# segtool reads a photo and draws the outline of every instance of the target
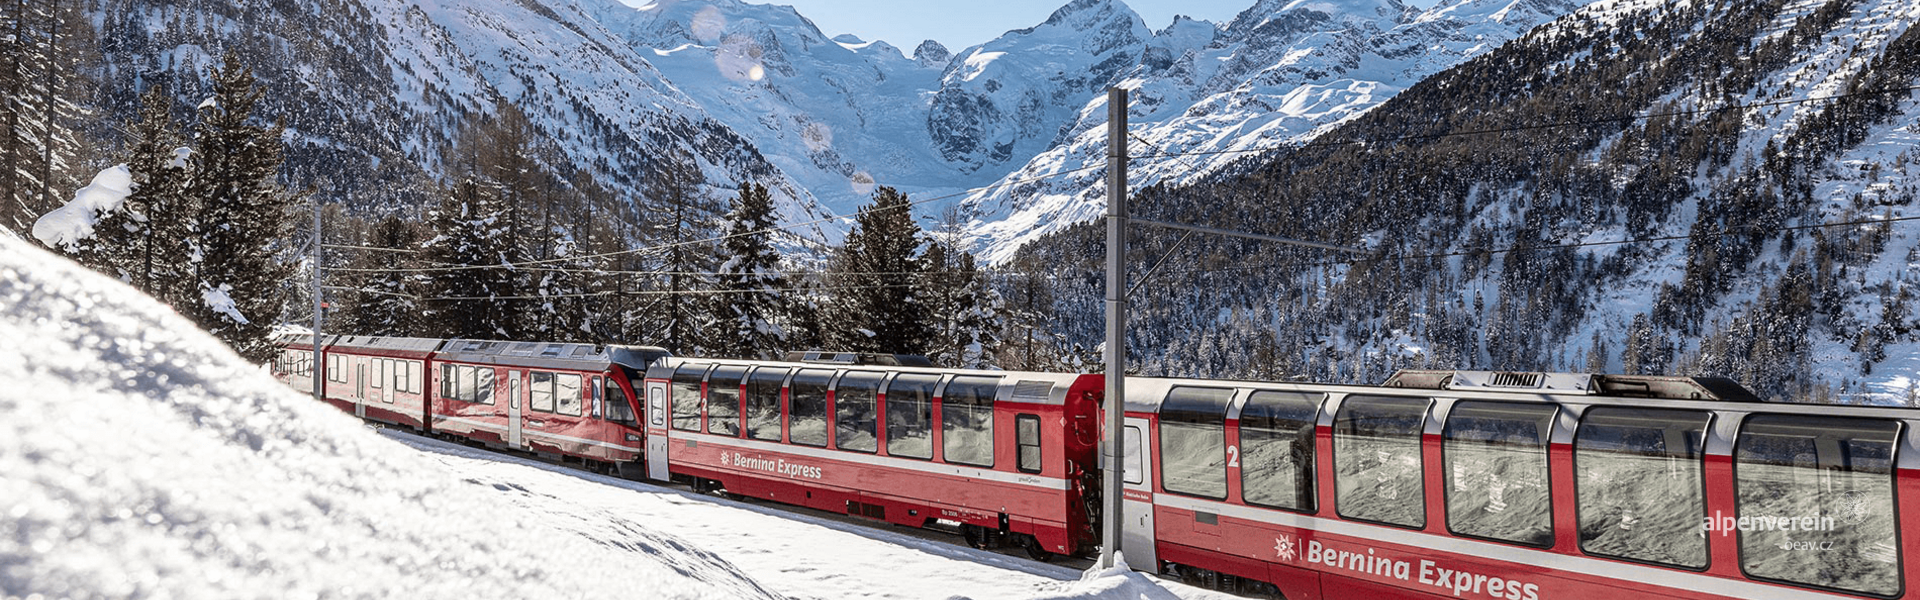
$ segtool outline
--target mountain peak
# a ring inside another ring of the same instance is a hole
[[[1140,20],[1138,14],[1120,0],[1074,0],[1053,12],[1042,25],[1060,26],[1082,31],[1092,29],[1117,18]]]
[[[913,58],[922,65],[931,66],[937,66],[944,65],[951,61],[952,55],[949,49],[935,40],[928,39],[922,42],[914,51]]]

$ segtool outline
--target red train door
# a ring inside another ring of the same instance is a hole
[[[508,416],[507,423],[509,434],[509,445],[516,449],[523,448],[522,433],[521,398],[521,373],[516,370],[509,370]]]
[[[366,418],[366,383],[367,381],[366,364],[355,361],[356,386],[355,399],[355,415],[360,418]]]

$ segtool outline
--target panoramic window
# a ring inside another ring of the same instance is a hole
[[[1234,394],[1234,389],[1216,388],[1176,387],[1170,391],[1160,407],[1159,421],[1161,485],[1166,491],[1210,498],[1225,498],[1227,489],[1227,470],[1228,454],[1225,441],[1225,413]]]
[[[932,459],[932,402],[940,377],[935,375],[917,374],[902,374],[897,376],[888,384],[886,393],[887,437],[887,451],[889,455],[922,459]]]
[[[1552,544],[1551,498],[1549,492],[1547,445],[1558,405],[1458,401],[1449,412],[1443,434],[1443,471],[1449,530],[1455,534],[1544,547]]]
[[[1617,407],[1592,407],[1583,414],[1575,438],[1575,474],[1576,508],[1581,549],[1586,553],[1690,569],[1702,569],[1708,565],[1707,540],[1699,534],[1706,515],[1702,470],[1703,442],[1711,412]]]
[[[672,375],[670,395],[671,405],[671,429],[696,432],[701,430],[702,398],[702,384],[709,366],[701,364],[683,364]]]
[[[999,386],[999,377],[959,376],[947,384],[942,396],[942,422],[944,458],[947,462],[989,467],[994,463],[994,425],[993,420],[994,402]]]
[[[707,431],[712,434],[733,437],[740,436],[741,386],[747,373],[747,368],[742,366],[723,365],[715,368],[708,380],[707,411]]]
[[[1017,469],[1023,472],[1040,473],[1043,469],[1040,419],[1037,415],[1023,414],[1016,417]]]
[[[828,370],[806,369],[798,372],[789,386],[789,403],[790,407],[789,436],[791,443],[823,447],[827,445],[829,435],[828,424],[828,403],[827,390],[835,372]]]
[[[571,416],[582,416],[583,409],[582,377],[577,374],[558,374],[554,377],[555,413]]]
[[[1753,415],[1744,422],[1734,451],[1741,566],[1750,577],[1889,597],[1900,594],[1902,587],[1894,492],[1894,449],[1901,429],[1898,422],[1873,419],[1793,415]]]
[[[760,367],[753,371],[746,386],[745,404],[747,435],[753,439],[779,442],[782,438],[780,415],[781,411],[781,394],[789,369]]]
[[[851,371],[842,375],[835,388],[836,432],[835,444],[838,449],[872,453],[877,451],[877,406],[878,392],[885,373]]]
[[[530,376],[529,393],[529,406],[533,411],[550,413],[555,411],[554,374],[549,372],[533,371]]]
[[[1334,448],[1336,507],[1341,517],[1416,528],[1425,527],[1423,467],[1420,439],[1429,404],[1426,398],[1349,396],[1341,404],[1334,425]]]
[[[1242,411],[1239,422],[1241,462],[1242,496],[1247,503],[1310,512],[1315,506],[1315,425],[1324,395],[1276,391],[1261,391],[1252,394]]]

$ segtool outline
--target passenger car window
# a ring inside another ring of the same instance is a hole
[[[826,370],[805,369],[796,374],[789,386],[789,438],[791,443],[822,447],[826,446],[828,441],[828,412],[827,389],[835,372]]]
[[[531,373],[529,392],[529,405],[532,411],[551,413],[555,410],[554,373],[535,371]]]
[[[1752,415],[1744,422],[1734,451],[1738,518],[1748,523],[1738,531],[1742,568],[1750,577],[1890,597],[1900,594],[1902,587],[1894,492],[1894,447],[1901,429],[1899,422],[1874,419],[1796,415]]]
[[[877,397],[884,373],[851,371],[842,375],[836,386],[834,395],[836,415],[836,447],[840,449],[871,453],[877,451]]]
[[[606,383],[606,420],[629,425],[636,424],[635,412],[624,390],[616,381],[609,379]]]
[[[1549,493],[1547,446],[1558,405],[1464,401],[1455,403],[1448,415],[1443,433],[1443,471],[1449,530],[1455,534],[1543,547],[1552,545],[1551,497]]]
[[[708,380],[707,389],[707,431],[712,434],[733,437],[738,437],[740,433],[741,386],[747,372],[746,367],[726,365],[715,368]]]
[[[1040,419],[1037,415],[1023,414],[1016,417],[1017,469],[1029,473],[1040,473],[1043,469]]]
[[[959,376],[949,382],[942,394],[942,421],[944,458],[946,462],[987,467],[994,465],[994,403],[998,390],[1000,377]]]
[[[1169,391],[1159,410],[1160,463],[1161,485],[1166,491],[1209,498],[1222,499],[1226,497],[1228,456],[1225,440],[1225,414],[1235,390],[1221,388],[1176,387]]]
[[[915,374],[899,374],[887,386],[886,394],[887,440],[888,455],[921,459],[932,459],[932,402],[940,377],[935,375]]]
[[[554,388],[556,411],[559,414],[571,416],[583,416],[583,404],[582,377],[577,374],[556,374],[554,378]]]
[[[676,430],[700,432],[703,408],[702,387],[709,365],[697,364],[683,364],[674,373],[671,380],[670,400],[671,404],[671,427]]]
[[[1243,497],[1247,503],[1310,512],[1315,506],[1315,430],[1319,409],[1326,395],[1276,391],[1262,391],[1251,394],[1241,413],[1239,424]]]
[[[493,367],[480,367],[472,377],[474,388],[470,401],[491,405],[494,404],[494,393],[495,373]]]
[[[1704,435],[1711,418],[1711,412],[1615,407],[1587,408],[1576,431],[1574,459],[1577,516],[1581,549],[1586,553],[1690,569],[1702,569],[1708,566],[1707,538],[1699,534],[1706,515],[1702,469]]]
[[[1341,517],[1416,528],[1425,527],[1423,468],[1420,440],[1430,400],[1423,398],[1349,396],[1341,404],[1334,425],[1334,459],[1336,474],[1336,507]]]
[[[754,370],[749,378],[746,389],[745,404],[747,433],[752,439],[772,441],[780,441],[782,436],[781,425],[781,394],[789,369],[761,367]]]

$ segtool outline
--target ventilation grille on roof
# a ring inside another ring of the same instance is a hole
[[[1044,402],[1050,397],[1053,384],[1047,381],[1030,381],[1018,381],[1013,390],[1013,398],[1017,400],[1039,402]]]
[[[1485,385],[1492,387],[1511,387],[1538,388],[1542,374],[1536,373],[1495,372]]]

